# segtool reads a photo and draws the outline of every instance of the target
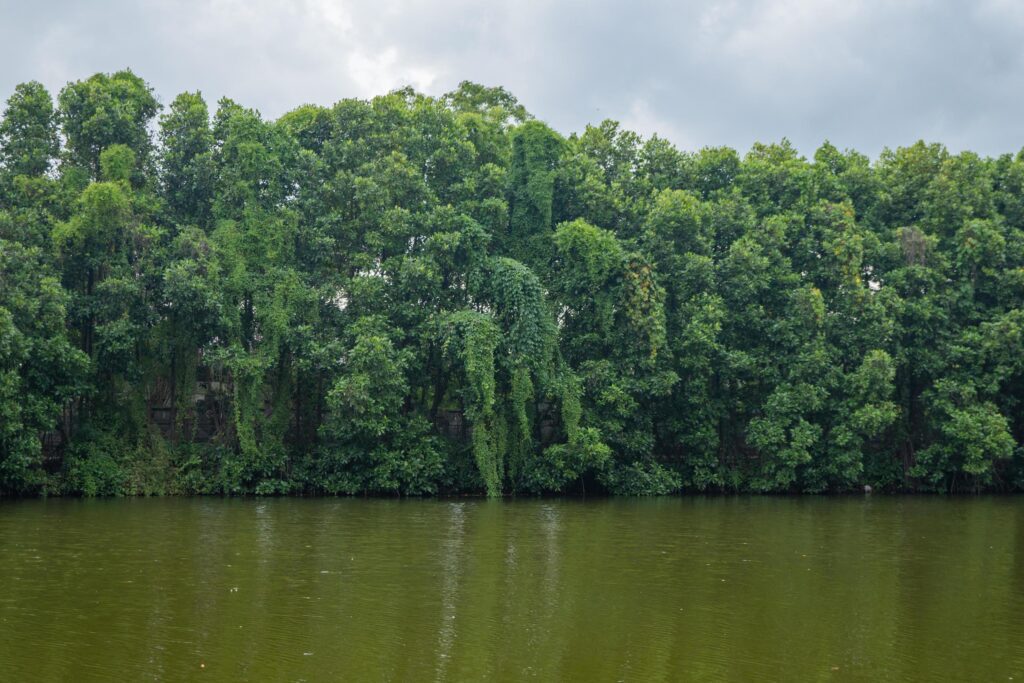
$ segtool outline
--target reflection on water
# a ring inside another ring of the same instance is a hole
[[[442,602],[441,621],[437,630],[439,637],[437,652],[437,680],[447,680],[447,668],[455,638],[455,624],[459,582],[459,570],[462,564],[461,548],[463,544],[465,504],[460,503],[449,505],[449,516],[447,533],[443,542],[440,560],[441,568],[441,598]]]
[[[877,498],[691,498],[658,500],[536,501],[219,500],[24,501],[0,503],[0,680],[421,680],[822,680],[1024,680],[1024,498]]]

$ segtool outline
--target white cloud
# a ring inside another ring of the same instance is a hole
[[[357,89],[356,94],[362,97],[370,97],[406,85],[410,85],[422,92],[430,91],[436,79],[436,74],[429,67],[418,67],[401,60],[399,50],[392,45],[378,54],[369,54],[361,50],[354,51],[348,55],[347,62],[349,73]]]
[[[656,134],[660,137],[668,139],[681,148],[688,150],[696,150],[706,145],[680,126],[678,121],[664,117],[651,107],[650,103],[643,99],[635,99],[620,122],[625,129],[632,130],[646,137]]]
[[[166,103],[179,91],[200,89],[211,102],[225,95],[274,117],[307,101],[327,104],[347,96],[369,97],[407,84],[436,95],[467,79],[508,87],[535,114],[566,133],[612,117],[645,133],[658,132],[686,148],[726,144],[745,150],[754,141],[789,137],[807,155],[824,139],[871,153],[925,136],[984,153],[1015,151],[1024,144],[1024,92],[1018,87],[1024,75],[1024,8],[1012,0],[952,3],[927,0],[711,0],[562,1],[506,0],[182,0],[24,3],[20,0],[0,0],[0,44],[5,48],[0,65],[0,98],[5,98],[18,82],[37,78],[56,91],[69,80],[128,66],[151,82]]]

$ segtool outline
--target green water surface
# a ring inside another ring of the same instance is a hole
[[[17,501],[0,503],[0,680],[334,681],[535,680],[549,681],[754,680],[1024,680],[1024,498],[875,498],[677,498],[650,500],[551,501],[278,499],[262,500],[178,499]]]

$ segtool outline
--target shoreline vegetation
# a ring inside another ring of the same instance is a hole
[[[720,146],[685,153],[657,135],[645,139],[609,120],[566,137],[534,118],[507,90],[468,83],[436,99],[405,88],[370,100],[345,99],[332,106],[303,105],[273,121],[227,98],[211,107],[199,92],[185,92],[163,106],[146,82],[128,70],[69,83],[55,98],[38,82],[20,84],[7,101],[0,124],[0,496],[211,494],[483,495],[860,492],[1012,492],[1024,487],[1024,154],[986,158],[924,142],[882,152],[877,160],[824,143],[808,160],[785,140],[740,153]]]

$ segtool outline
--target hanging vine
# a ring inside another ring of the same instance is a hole
[[[472,311],[460,311],[447,316],[443,322],[441,332],[442,349],[447,358],[461,366],[466,385],[463,392],[465,414],[472,426],[472,443],[474,458],[489,496],[501,495],[505,432],[504,425],[495,411],[496,388],[494,355],[500,339],[500,331],[489,316]]]

